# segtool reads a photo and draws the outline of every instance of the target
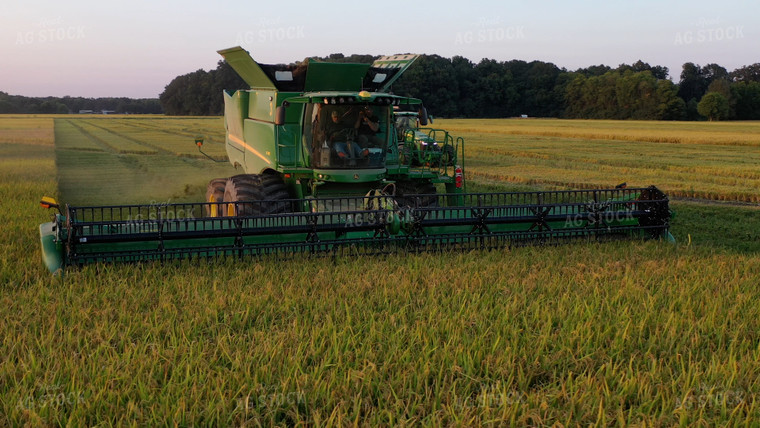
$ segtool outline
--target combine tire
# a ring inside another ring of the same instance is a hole
[[[261,175],[262,190],[266,200],[275,201],[279,201],[291,198],[290,197],[284,182],[278,174],[274,173],[266,173]],[[270,213],[292,212],[287,202],[280,202],[270,207]]]
[[[231,177],[227,180],[224,193],[224,202],[227,202],[224,216],[246,216],[283,213],[291,211],[288,202],[284,201],[289,195],[281,178],[275,174],[245,174]]]
[[[428,181],[397,181],[396,186],[395,199],[400,207],[433,207],[438,205],[436,194],[436,189],[434,184]],[[425,196],[415,196],[417,195],[427,195]]]
[[[445,145],[443,149],[442,158],[442,164],[446,166],[454,166],[456,159],[456,155],[454,147],[450,145]]]
[[[217,202],[223,202],[227,178],[217,178],[210,181],[207,186],[205,201],[210,203]],[[205,212],[207,217],[217,217],[222,216],[223,205],[215,205],[211,204],[205,206]]]

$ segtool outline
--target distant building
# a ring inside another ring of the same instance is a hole
[[[93,110],[79,110],[79,114],[92,114],[93,112]]]
[[[103,115],[112,114],[116,112],[113,110],[102,110],[101,112]]]

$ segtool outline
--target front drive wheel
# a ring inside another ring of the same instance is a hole
[[[208,184],[205,199],[206,204],[204,208],[207,217],[218,217],[222,216],[222,209],[223,205],[219,205],[215,203],[223,202],[227,178],[218,178],[211,180]]]
[[[224,194],[225,209],[222,215],[230,217],[237,216],[246,216],[283,213],[292,211],[288,201],[289,195],[280,175],[271,173],[263,174],[247,174],[230,177],[226,182]]]

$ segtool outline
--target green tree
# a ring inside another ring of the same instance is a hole
[[[173,115],[204,115],[217,114],[215,102],[216,98],[222,97],[221,92],[214,91],[213,74],[200,69],[195,72],[180,76],[172,80],[159,97],[162,106],[166,114]]]
[[[56,104],[56,113],[59,114],[68,114],[69,112],[69,108],[64,104],[60,102],[59,102],[57,103]]]
[[[12,103],[6,100],[0,99],[0,114],[14,113],[14,107]]]
[[[760,120],[760,82],[749,81],[741,81],[731,85],[731,92],[732,96],[735,101],[734,109],[735,113],[735,118],[741,120]]]
[[[516,101],[517,96],[512,75],[503,64],[491,59],[483,59],[476,65],[475,70],[477,77],[476,91],[479,97],[480,117],[507,117],[512,116],[513,105]]]
[[[159,97],[162,107],[167,115],[184,115],[188,114],[184,101],[184,94],[187,92],[189,85],[188,83],[189,79],[188,75],[183,75],[174,78],[165,88]]]
[[[703,116],[707,117],[709,121],[719,120],[727,118],[729,114],[729,104],[727,99],[719,93],[715,92],[708,92],[698,104],[698,112]]]
[[[694,98],[690,98],[686,104],[686,120],[697,120],[701,117],[698,111],[698,101]]]
[[[637,61],[637,62],[631,65],[625,64],[620,65],[617,70],[622,73],[628,70],[636,72],[649,71],[657,79],[667,79],[669,71],[667,67],[659,66],[653,66],[640,60]]]
[[[587,77],[598,76],[603,75],[611,70],[609,66],[601,64],[599,65],[595,65],[584,68],[578,69],[575,73],[581,74]]]
[[[678,97],[677,93],[678,89],[674,83],[668,79],[662,79],[657,82],[656,96],[657,104],[656,118],[659,120],[683,120],[686,116],[686,104],[682,98]]]
[[[585,75],[580,73],[568,73],[568,81],[566,82],[564,91],[565,107],[563,116],[569,118],[579,118],[584,117],[584,109],[583,98],[584,90],[587,79]]]
[[[683,64],[680,76],[678,95],[685,100],[689,100],[693,99],[700,100],[706,91],[709,84],[703,75],[701,67],[693,63],[689,62],[684,64]]]
[[[730,82],[725,78],[720,78],[712,81],[708,86],[707,93],[715,92],[720,94],[725,97],[728,102],[729,108],[729,115],[723,119],[735,118],[735,100],[731,92],[730,86]]]
[[[719,65],[714,63],[710,63],[702,67],[702,74],[706,80],[708,85],[715,80],[720,79],[728,79],[729,75],[728,71],[723,67]]]
[[[626,70],[623,74],[616,79],[616,96],[619,106],[619,118],[624,119],[651,120],[658,119],[657,114],[658,101],[655,93],[656,91],[657,81],[649,70],[640,72],[634,72],[630,70]]]
[[[524,104],[522,112],[531,116],[544,117],[556,117],[560,115],[563,105],[563,99],[555,91],[559,77],[562,72],[555,64],[538,61],[529,62],[529,68],[527,69],[526,84],[524,92]]]
[[[460,94],[455,70],[450,60],[437,55],[422,55],[398,80],[393,87],[394,92],[400,95],[416,97],[422,99],[430,113],[436,116],[450,117],[457,115]]]
[[[755,63],[755,64],[744,66],[737,69],[730,73],[730,77],[732,81],[739,82],[760,82],[760,63]]]
[[[460,96],[457,108],[457,116],[468,117],[477,117],[479,112],[478,98],[476,91],[476,76],[474,70],[474,64],[467,58],[460,56],[454,56],[452,59],[452,65],[459,89]]]

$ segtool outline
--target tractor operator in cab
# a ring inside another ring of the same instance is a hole
[[[354,126],[357,131],[359,145],[366,150],[369,147],[379,147],[382,145],[382,141],[376,135],[379,131],[379,119],[374,114],[369,106],[361,108]]]
[[[370,152],[366,149],[362,149],[357,143],[352,140],[353,129],[341,122],[339,113],[336,109],[331,112],[331,120],[325,126],[325,136],[331,142],[339,158],[353,162],[360,157],[366,157]]]

